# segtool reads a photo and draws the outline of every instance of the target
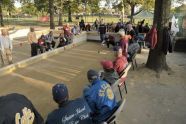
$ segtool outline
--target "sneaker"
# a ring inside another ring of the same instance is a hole
[[[106,43],[105,42],[105,41],[106,40],[102,41],[102,44]]]

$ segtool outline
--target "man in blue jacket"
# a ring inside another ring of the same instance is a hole
[[[68,90],[65,84],[56,84],[52,89],[53,97],[54,101],[59,105],[59,108],[50,113],[47,118],[46,123],[47,124],[92,124],[92,120],[90,116],[90,113],[91,111],[87,103],[83,98],[79,98],[74,100],[67,100],[69,99]]]
[[[88,79],[91,84],[91,86],[85,89],[84,90],[84,96],[90,107],[92,111],[92,116],[94,123],[98,124],[103,122],[111,116],[117,108],[117,104],[116,99],[112,90],[109,84],[106,82],[102,80],[99,80],[99,77],[97,72],[93,70],[89,70],[87,73],[87,75]]]

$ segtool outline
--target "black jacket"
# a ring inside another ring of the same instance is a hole
[[[15,124],[15,117],[16,113],[21,113],[21,117],[22,115],[22,110],[25,106],[26,107],[31,110],[34,114],[35,115],[35,119],[33,124],[42,124],[44,123],[43,119],[39,113],[37,111],[31,102],[24,96],[19,94],[13,93],[14,94],[10,94],[5,96],[0,97],[0,124]]]
[[[106,34],[106,25],[102,24],[99,26],[99,30],[100,34]]]
[[[163,43],[162,50],[166,56],[168,52],[172,53],[173,49],[172,51],[172,44],[171,39],[170,32],[168,28],[169,27],[165,27],[163,30]]]

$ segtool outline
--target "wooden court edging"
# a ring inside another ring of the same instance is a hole
[[[34,57],[29,58],[27,59],[13,64],[2,68],[0,70],[0,76],[3,76],[12,72],[20,68],[23,68],[27,66],[35,63],[42,60],[46,59],[50,57],[58,54],[64,51],[78,46],[84,43],[85,41],[86,43],[87,38],[87,34],[86,32],[82,32],[80,35],[73,37],[73,43],[68,45],[61,48],[56,49],[42,54],[38,55]]]

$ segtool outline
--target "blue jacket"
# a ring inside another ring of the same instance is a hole
[[[107,82],[100,80],[94,80],[91,86],[90,87],[85,89],[84,92],[84,96],[88,103],[93,113],[93,118],[94,122],[98,122],[99,123],[104,121],[109,117],[110,117],[117,107],[117,104],[116,99],[112,90],[110,86]]]
[[[90,116],[90,113],[91,111],[87,103],[84,99],[80,98],[79,99],[73,100],[61,105],[60,108],[55,110],[48,115],[46,122],[46,124],[92,124],[92,120]]]

